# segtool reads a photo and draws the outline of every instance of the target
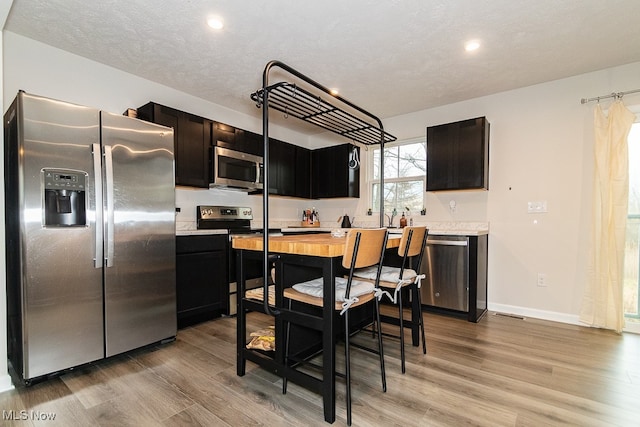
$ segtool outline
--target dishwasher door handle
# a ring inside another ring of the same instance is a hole
[[[468,240],[443,240],[427,239],[427,244],[430,245],[434,245],[453,246],[468,246]]]

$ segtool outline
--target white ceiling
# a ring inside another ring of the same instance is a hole
[[[261,86],[262,71],[269,60],[279,59],[328,87],[338,87],[343,97],[384,118],[628,63],[640,61],[640,0],[324,0],[318,1],[286,0],[15,0],[4,29],[168,86],[244,113],[259,115],[249,95]],[[216,33],[206,25],[206,18],[213,14],[223,16],[225,29]],[[471,55],[463,50],[464,41],[472,38],[481,40],[482,47]]]

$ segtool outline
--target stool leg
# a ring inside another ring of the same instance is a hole
[[[404,327],[403,310],[402,293],[402,289],[398,294],[399,324],[400,332],[399,337],[400,335],[401,357],[401,370],[404,375],[405,372],[405,360],[404,337]]]
[[[351,427],[351,387],[350,364],[349,334],[349,315],[348,317],[349,310],[344,312],[345,332],[345,371],[346,393],[346,401],[347,421],[347,425]]]
[[[420,304],[420,330],[422,333],[422,353],[427,354],[427,341],[424,336],[424,319],[422,316],[422,304]]]
[[[290,322],[287,322],[286,329],[286,333],[284,349],[284,364],[286,368],[288,361],[288,351],[290,335]],[[285,373],[283,377],[282,392],[282,394],[286,394],[287,390],[288,380]],[[288,309],[291,310],[291,300],[289,300],[288,305]]]
[[[421,334],[422,344],[423,353],[426,354],[426,341],[424,329],[424,321],[422,309],[422,305],[420,301],[420,290],[415,282],[412,286],[413,297],[418,303],[418,320]]]
[[[384,360],[382,333],[380,326],[380,315],[379,302],[377,298],[375,298],[375,302],[376,318],[378,325],[377,333],[378,343],[378,349],[380,361],[381,376],[383,389],[383,392],[386,392],[387,389],[386,384],[386,374]]]

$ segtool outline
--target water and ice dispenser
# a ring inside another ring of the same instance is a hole
[[[88,176],[86,172],[74,170],[50,169],[42,169],[44,198],[43,215],[45,227],[55,227],[86,226],[86,187]]]

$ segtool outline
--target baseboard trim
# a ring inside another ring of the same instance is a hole
[[[522,317],[527,317],[576,325],[587,326],[579,321],[579,315],[571,315],[564,313],[533,309],[525,307],[516,306],[501,304],[490,303],[488,308],[491,311],[512,315],[516,315]]]
[[[579,315],[572,315],[564,313],[533,309],[525,307],[516,306],[501,304],[489,303],[489,309],[490,311],[512,316],[527,317],[563,323],[587,327],[591,327],[579,320]],[[627,332],[631,333],[640,334],[640,323],[626,322],[623,332]]]
[[[7,374],[5,375],[0,376],[0,393],[14,389],[14,385],[12,383],[11,376]]]

